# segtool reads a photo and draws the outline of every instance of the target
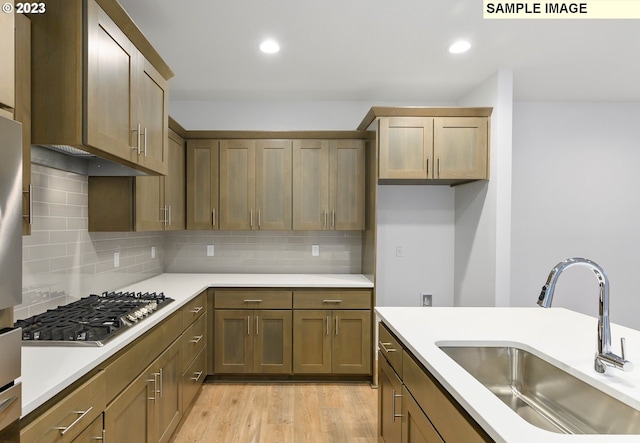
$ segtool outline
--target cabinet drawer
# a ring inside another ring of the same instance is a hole
[[[0,393],[0,431],[19,418],[21,414],[22,384],[19,382],[13,386]],[[1,437],[0,436],[0,441],[3,441]]]
[[[73,443],[96,443],[97,441],[104,442],[105,434],[104,435],[103,417],[101,413],[79,436],[74,439]]]
[[[182,326],[183,330],[187,329],[194,321],[206,311],[207,294],[206,290],[186,304],[181,308],[182,314]]]
[[[292,291],[270,290],[262,290],[258,291],[254,290],[216,290],[214,297],[215,309],[291,309],[292,305]]]
[[[107,397],[109,402],[114,398],[133,380],[158,357],[158,355],[180,336],[182,332],[182,314],[177,311],[169,317],[139,338],[116,359],[106,366],[105,370]]]
[[[400,343],[392,334],[383,323],[379,323],[379,340],[378,347],[380,354],[384,356],[392,367],[398,374],[402,374],[403,349]]]
[[[442,437],[444,441],[463,441],[468,443],[493,441],[486,434],[458,404],[456,400],[440,386],[438,382],[418,364],[408,352],[403,351],[403,381],[406,387]]]
[[[346,290],[330,291],[303,290],[295,291],[293,297],[293,305],[294,309],[371,309],[371,291],[367,290]]]
[[[182,374],[182,385],[183,411],[187,408],[195,396],[206,375],[206,351],[204,348],[196,357],[186,371]]]
[[[207,328],[206,315],[202,315],[183,333],[181,340],[181,359],[183,363],[182,369],[184,370],[186,367],[190,365],[193,359],[206,345],[207,339],[206,334]]]
[[[21,434],[21,441],[28,442],[71,442],[77,436],[101,414],[106,405],[104,370],[100,372],[48,410],[35,421],[26,427]]]

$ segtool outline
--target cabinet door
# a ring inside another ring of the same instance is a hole
[[[364,230],[365,206],[365,159],[364,142],[360,140],[333,140],[330,144],[330,194],[330,229],[339,230]]]
[[[434,155],[436,163],[435,178],[446,179],[488,179],[488,119],[479,117],[450,117],[448,118],[435,118],[434,123]]]
[[[290,140],[257,140],[256,144],[255,169],[256,176],[255,181],[255,204],[253,229],[270,230],[292,230],[292,149]]]
[[[105,435],[103,423],[103,415],[101,414],[84,430],[73,440],[73,443],[96,443],[96,441],[104,441]]]
[[[14,68],[15,64],[15,47],[14,20],[15,14],[13,13],[4,13],[0,14],[0,103],[0,109],[5,109],[11,114],[15,105],[15,72]],[[11,0],[7,4],[11,7],[15,2]]]
[[[124,34],[95,2],[87,0],[87,73],[85,78],[86,86],[86,133],[84,137],[86,144],[99,148],[118,157],[131,161],[137,161],[137,153],[130,146],[139,147],[137,143],[131,143],[139,140],[140,134],[137,130],[137,122],[134,123],[130,109],[133,98],[132,94],[135,89],[137,50]]]
[[[162,179],[164,182],[164,195],[165,215],[166,221],[165,226],[165,230],[185,230],[185,188],[186,184],[185,171],[185,152],[184,141],[177,135],[170,133],[169,140],[169,171],[167,176]]]
[[[135,231],[162,231],[164,228],[163,188],[163,178],[156,176],[143,176],[141,177],[135,177],[135,211],[134,215],[135,221]]]
[[[141,148],[136,161],[141,165],[160,173],[166,174],[168,170],[168,88],[166,80],[159,73],[142,55],[138,53],[137,62],[137,68],[136,89],[134,97],[135,105],[132,110],[134,117],[140,125],[140,144]]]
[[[379,179],[426,179],[431,178],[433,145],[433,118],[411,117],[384,117],[379,119]]]
[[[187,140],[187,171],[186,175],[187,185],[187,230],[201,230],[218,229],[218,140]]]
[[[331,373],[331,311],[321,310],[293,310],[293,373],[298,374],[310,373],[325,374]]]
[[[402,398],[402,443],[444,443],[442,439],[426,416],[415,401],[407,389],[403,387]]]
[[[371,374],[371,312],[367,310],[335,310],[333,314],[332,363],[332,373],[341,374]]]
[[[153,418],[158,399],[157,385],[158,381],[157,375],[149,368],[138,377],[114,400],[109,405],[104,412],[105,432],[108,437],[108,441],[117,442],[153,442]]]
[[[154,430],[156,434],[153,441],[163,442],[168,442],[179,422],[182,416],[180,381],[181,377],[181,364],[180,353],[181,343],[177,340],[173,345],[162,354],[154,365],[156,369],[153,371],[157,374],[159,388],[156,411]]]
[[[293,145],[293,230],[324,230],[328,228],[329,188],[329,140],[294,140]]]
[[[402,403],[402,385],[398,376],[387,361],[382,354],[379,354],[378,363],[378,381],[379,385],[378,392],[378,430],[380,443],[401,443],[402,431],[401,419]]]
[[[255,373],[267,373],[290,374],[292,365],[292,314],[290,310],[258,310],[254,312],[255,325],[254,334],[254,359],[253,368]]]
[[[255,140],[222,140],[220,144],[220,223],[222,230],[249,230],[254,229],[254,223],[257,227],[257,214],[254,214],[256,173],[255,162]]]
[[[251,331],[253,311],[249,310],[215,310],[215,344],[214,348],[215,356],[215,369],[216,373],[249,373],[253,372],[253,340]]]

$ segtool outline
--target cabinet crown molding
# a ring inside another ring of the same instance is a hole
[[[493,111],[493,107],[395,107],[373,106],[366,115],[358,127],[357,131],[367,131],[370,126],[376,118],[383,117],[490,117]]]

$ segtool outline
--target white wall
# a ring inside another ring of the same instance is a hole
[[[614,321],[640,330],[640,303],[637,250],[640,245],[640,129],[640,103],[557,103],[515,102],[514,107],[513,134],[513,179],[511,277],[511,303],[515,306],[533,306],[551,268],[566,257],[582,256],[593,260],[605,268],[611,283],[611,317]],[[596,278],[585,268],[573,268],[560,278],[553,304],[597,316]]]
[[[510,275],[511,173],[513,76],[511,70],[500,70],[495,74],[457,102],[460,106],[494,106],[491,121],[490,146],[490,180],[455,187],[455,275],[454,302],[456,306],[508,306],[510,294]]]
[[[378,187],[378,226],[376,294],[378,306],[419,306],[419,292],[433,294],[433,306],[453,306],[454,204],[454,190],[447,186],[433,186],[383,185]],[[396,246],[402,246],[404,257],[396,257]]]

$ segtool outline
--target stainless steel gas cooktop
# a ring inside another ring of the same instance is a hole
[[[174,300],[161,293],[105,292],[101,295],[91,295],[74,302],[26,319],[17,321],[15,325],[22,328],[22,345],[55,346],[101,346],[121,332],[142,321]]]

